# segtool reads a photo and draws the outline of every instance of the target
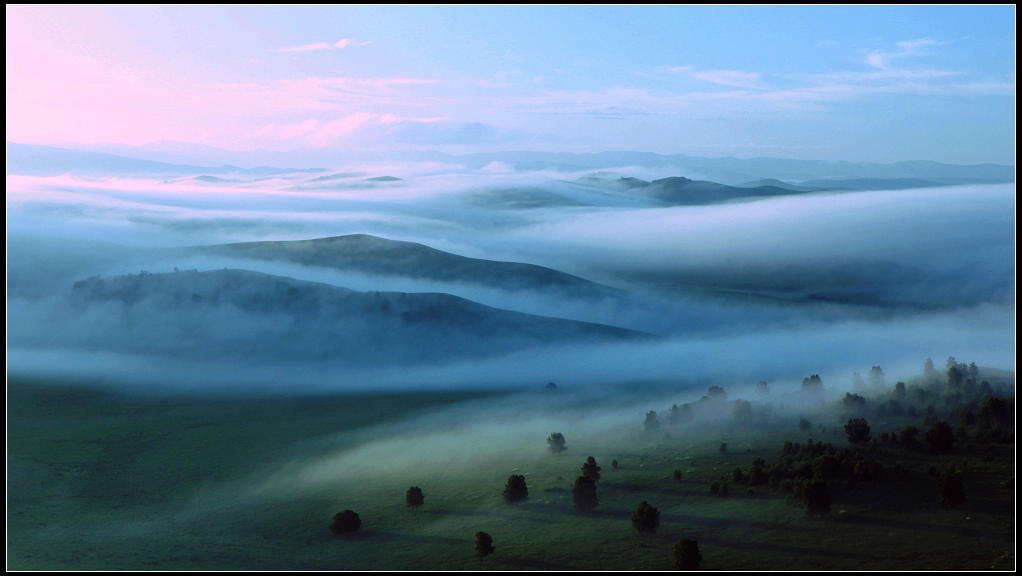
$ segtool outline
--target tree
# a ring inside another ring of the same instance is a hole
[[[504,499],[509,503],[515,503],[526,500],[528,496],[528,493],[525,476],[521,475],[511,475],[508,480],[505,488],[503,492]]]
[[[724,388],[715,385],[708,388],[707,394],[704,398],[711,401],[717,401],[722,403],[727,400],[727,394]]]
[[[845,430],[849,441],[853,443],[865,443],[870,441],[870,428],[867,422],[864,418],[854,418],[847,421],[845,426]]]
[[[826,481],[814,478],[806,483],[802,491],[802,498],[807,507],[807,513],[824,513],[829,512],[831,502],[830,493]]]
[[[919,429],[914,426],[908,425],[899,434],[899,441],[905,448],[913,448],[917,445],[918,441]]]
[[[583,476],[591,479],[595,482],[600,479],[600,471],[602,468],[598,466],[593,456],[589,456],[581,468]]]
[[[938,454],[950,452],[953,442],[954,436],[952,428],[946,421],[938,421],[927,432],[925,436],[929,448],[932,453]]]
[[[659,525],[660,515],[658,509],[652,506],[643,500],[632,515],[631,520],[636,529],[641,533],[652,533],[656,531]]]
[[[814,392],[813,393],[822,391],[823,384],[821,378],[818,374],[814,374],[803,379],[802,384],[802,391],[805,392]]]
[[[742,399],[737,399],[734,404],[733,413],[734,418],[738,423],[743,424],[748,423],[752,415],[752,406],[749,401]]]
[[[953,470],[943,472],[938,480],[938,497],[941,504],[946,507],[950,507],[957,506],[965,502],[965,497],[964,486],[961,474]]]
[[[870,371],[869,375],[870,387],[876,391],[882,390],[885,386],[885,380],[883,371],[880,366],[873,366]]]
[[[858,410],[866,406],[866,399],[862,396],[858,394],[846,393],[842,400],[842,404],[845,409],[851,411]]]
[[[894,393],[896,399],[901,400],[905,399],[906,393],[906,384],[900,381],[896,383]]]
[[[575,509],[580,512],[587,513],[593,510],[598,504],[597,487],[595,482],[592,478],[585,476],[580,476],[575,481],[572,492]]]
[[[492,553],[495,549],[492,545],[493,539],[491,535],[482,531],[478,531],[476,534],[475,549],[480,556],[486,556]]]
[[[334,515],[330,530],[334,535],[340,535],[357,531],[361,528],[361,521],[359,515],[353,511],[347,509]]]
[[[685,538],[681,538],[676,544],[674,548],[674,567],[679,570],[698,570],[700,566],[702,558],[696,541]]]
[[[654,431],[659,429],[659,423],[657,420],[657,415],[655,411],[648,411],[645,416],[644,426],[647,431]]]
[[[406,502],[409,508],[417,508],[423,505],[424,501],[424,497],[421,488],[414,486],[408,489],[406,493]]]
[[[555,453],[560,453],[566,449],[565,442],[565,437],[560,433],[553,433],[546,439],[550,450]]]
[[[861,375],[857,372],[853,372],[852,377],[852,388],[856,393],[865,391],[866,386],[864,381]]]

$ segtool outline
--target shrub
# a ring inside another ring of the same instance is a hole
[[[870,439],[870,429],[867,421],[863,418],[854,418],[848,420],[845,426],[845,430],[848,440],[853,443],[867,443]]]
[[[682,480],[682,471],[679,469],[675,469],[672,476],[674,481],[677,482],[681,482]]]
[[[676,544],[674,548],[674,567],[679,570],[698,570],[700,566],[702,558],[696,541],[685,538],[681,538]]]
[[[480,556],[486,556],[492,553],[495,549],[492,545],[493,540],[491,535],[485,532],[481,531],[476,532],[475,549]]]
[[[333,534],[340,535],[357,531],[361,528],[361,521],[359,515],[355,512],[347,509],[342,512],[335,514],[330,529]]]
[[[945,421],[941,421],[935,423],[926,434],[926,440],[931,452],[937,454],[950,452],[954,439],[953,431],[950,425]]]
[[[593,480],[595,482],[600,479],[600,471],[602,468],[598,466],[593,456],[589,456],[586,461],[581,467],[582,475]]]
[[[424,497],[421,488],[413,486],[406,491],[406,502],[408,507],[415,508],[423,505],[424,501]]]
[[[505,488],[503,492],[504,499],[509,503],[514,503],[526,500],[528,496],[528,492],[525,477],[522,475],[511,475],[508,480]]]
[[[938,479],[938,497],[941,504],[946,507],[950,507],[957,506],[965,502],[964,486],[961,474],[955,471],[945,471]]]
[[[565,438],[562,433],[553,433],[546,439],[550,450],[555,453],[560,453],[566,449]]]
[[[658,509],[652,506],[645,501],[642,501],[633,514],[631,518],[632,523],[640,533],[652,533],[656,531],[659,525],[660,515]]]
[[[611,465],[612,465],[612,469],[618,469],[619,465],[618,461],[615,459],[613,459]]]
[[[581,476],[576,479],[572,492],[575,509],[580,512],[586,513],[591,511],[598,506],[598,500],[596,483],[591,477]]]

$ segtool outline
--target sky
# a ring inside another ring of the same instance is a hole
[[[521,150],[581,152],[632,150],[668,154],[889,162],[908,160],[1014,164],[1015,151],[1015,5],[963,6],[237,6],[6,6],[6,137],[9,142],[88,148],[114,145],[284,151],[305,150],[434,150],[457,153]]]

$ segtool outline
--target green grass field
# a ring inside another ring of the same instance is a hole
[[[11,377],[7,386],[7,568],[18,570],[669,570],[674,544],[683,536],[697,541],[707,570],[1014,570],[1014,444],[959,446],[948,456],[884,446],[872,453],[888,472],[900,463],[907,474],[835,489],[831,513],[815,518],[771,488],[732,485],[727,499],[710,496],[709,483],[738,466],[747,468],[756,457],[774,460],[785,440],[806,441],[795,420],[790,426],[735,428],[730,424],[698,430],[671,429],[671,438],[643,432],[641,412],[627,426],[600,420],[600,403],[587,405],[583,420],[576,409],[558,423],[556,401],[543,415],[519,420],[486,417],[486,408],[511,402],[511,394],[451,392],[258,398],[141,396],[90,386]],[[597,510],[584,516],[573,511],[571,486],[588,454],[602,466]],[[966,466],[966,503],[948,510],[937,503],[936,480],[926,471],[952,463]],[[640,535],[630,523],[631,514],[643,499],[660,509],[661,524],[655,535]],[[332,516],[345,508],[357,511],[363,521],[360,532],[337,538],[328,529]],[[500,493],[512,472],[527,476],[530,499],[518,505],[506,505]],[[481,530],[492,534],[496,551],[483,559],[474,552],[474,534]],[[813,431],[817,439],[847,445],[837,420]],[[545,435],[564,429],[569,449],[558,455],[546,450]],[[422,487],[426,503],[416,511],[406,507],[404,493],[411,484]],[[680,483],[671,478],[674,469],[683,471]],[[721,439],[728,440],[728,452],[719,452]]]

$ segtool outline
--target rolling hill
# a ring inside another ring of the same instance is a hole
[[[362,273],[417,278],[435,281],[473,283],[508,290],[542,289],[569,292],[576,297],[602,298],[622,296],[621,291],[546,267],[524,263],[499,261],[466,257],[439,250],[419,243],[393,240],[365,234],[353,234],[333,237],[294,241],[266,241],[207,246],[195,248],[196,252],[250,259],[280,261],[297,264],[355,271]]]
[[[296,360],[321,358],[354,364],[385,361],[390,364],[498,354],[542,345],[641,339],[649,335],[611,326],[525,314],[486,306],[444,293],[359,292],[334,286],[244,270],[228,269],[89,278],[73,284],[72,300],[84,326],[69,333],[93,347],[130,352],[199,357]]]

